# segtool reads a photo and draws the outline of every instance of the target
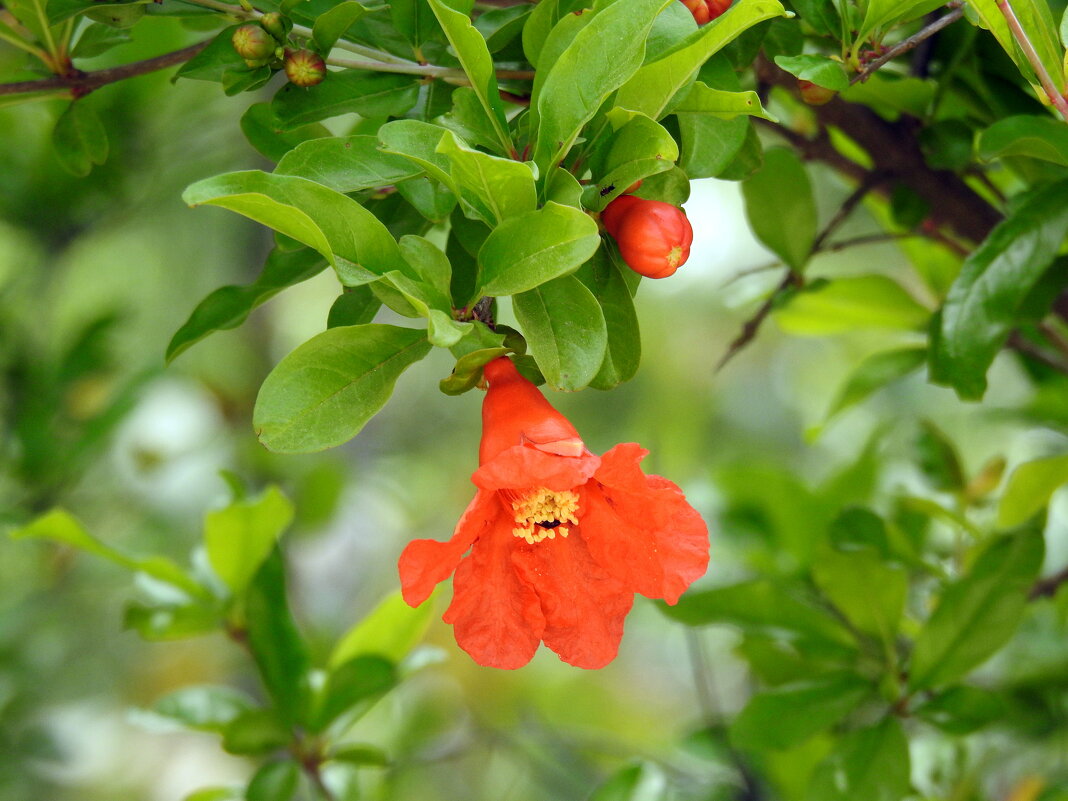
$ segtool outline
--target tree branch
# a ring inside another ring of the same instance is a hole
[[[1058,572],[1043,579],[1037,580],[1032,587],[1029,594],[1029,599],[1034,600],[1046,597],[1052,597],[1057,594],[1059,589],[1062,584],[1068,583],[1068,566]]]
[[[73,98],[81,97],[105,85],[167,68],[187,61],[207,47],[211,40],[207,40],[182,49],[145,60],[86,73],[77,71],[69,75],[36,80],[0,84],[0,96],[55,90],[69,90]]]
[[[1000,0],[997,4],[999,9],[1005,18],[1011,33],[1025,55],[1049,100],[1057,109],[1065,120],[1068,121],[1068,100],[1058,91],[1046,69],[1014,12],[1008,0]]]
[[[926,26],[916,33],[893,46],[881,56],[868,64],[850,80],[850,84],[866,81],[868,77],[885,64],[900,55],[914,48],[963,16],[963,10],[958,6],[937,20]]]

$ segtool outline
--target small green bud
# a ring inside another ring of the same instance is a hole
[[[276,44],[269,34],[260,27],[253,25],[242,25],[233,32],[232,39],[232,44],[236,52],[243,58],[247,60],[258,60],[268,58],[273,54]]]
[[[284,43],[292,26],[292,21],[288,18],[283,16],[277,12],[271,12],[263,15],[260,19],[260,24],[264,30],[271,34],[279,43]]]
[[[290,50],[285,53],[284,68],[288,78],[295,86],[308,87],[319,84],[325,77],[327,72],[325,63],[322,57],[318,54],[308,50]]]

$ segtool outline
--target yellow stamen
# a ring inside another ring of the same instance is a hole
[[[579,501],[577,493],[569,490],[554,492],[544,488],[537,488],[521,495],[511,502],[515,523],[513,534],[531,544],[558,536],[567,537],[571,530],[564,523],[578,524],[577,513]]]

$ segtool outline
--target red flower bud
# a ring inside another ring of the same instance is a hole
[[[285,72],[291,83],[303,87],[309,87],[321,83],[327,72],[325,62],[318,54],[308,50],[300,50],[294,51],[290,50],[285,52],[284,66]]]
[[[731,6],[731,0],[682,0],[685,6],[689,9],[698,25],[703,25],[721,16]]]
[[[837,92],[819,85],[803,79],[799,79],[798,82],[799,91],[804,102],[810,105],[817,106],[824,105],[836,96]]]
[[[242,25],[235,30],[232,36],[232,44],[236,52],[244,59],[251,61],[256,61],[268,58],[273,54],[277,45],[273,38],[264,30],[260,27],[255,25]]]
[[[731,0],[706,0],[706,4],[708,9],[709,19],[714,20],[726,12],[731,7]]]
[[[692,228],[684,212],[671,204],[623,195],[608,206],[602,216],[607,230],[615,238],[624,261],[637,272],[649,278],[662,278],[672,275],[688,258],[693,236]],[[621,201],[626,201],[609,214],[610,209]]]

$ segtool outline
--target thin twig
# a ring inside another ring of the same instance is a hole
[[[881,56],[868,64],[850,80],[850,84],[866,81],[869,76],[892,59],[912,49],[946,27],[960,19],[963,15],[963,10],[958,6],[934,22],[926,26],[916,33],[893,46]]]
[[[868,173],[850,195],[845,199],[832,218],[816,238],[813,243],[810,254],[814,254],[820,251],[828,237],[847,219],[867,194],[884,181],[887,177],[880,172],[876,171]]]
[[[999,0],[998,7],[1004,16],[1010,31],[1024,53],[1043,89],[1051,102],[1057,109],[1065,120],[1068,121],[1068,101],[1057,89],[1026,33],[1023,29],[1008,0]]]
[[[732,358],[752,341],[754,340],[763,322],[770,313],[781,294],[793,287],[800,286],[802,278],[790,268],[784,278],[753,316],[744,323],[741,333],[733,340],[725,353],[715,367],[717,372],[723,368]]]
[[[207,40],[185,48],[142,61],[134,62],[116,67],[89,72],[78,71],[70,75],[36,80],[0,84],[0,96],[55,90],[69,90],[72,97],[80,97],[102,86],[170,67],[187,61],[204,49],[212,40]]]
[[[426,77],[443,79],[451,83],[456,82],[465,85],[469,85],[469,80],[464,70],[427,64],[405,63],[391,63],[376,61],[361,61],[339,58],[329,58],[326,63],[350,69],[417,75]],[[533,80],[535,72],[520,70],[497,70],[495,75],[499,78],[525,80]]]
[[[1036,581],[1029,593],[1029,599],[1033,600],[1045,597],[1052,597],[1057,594],[1059,589],[1062,584],[1068,583],[1068,566],[1058,572],[1043,579]]]
[[[1047,351],[1039,347],[1024,337],[1017,331],[1013,331],[1009,336],[1007,344],[1010,349],[1029,357],[1055,371],[1068,375],[1068,360],[1061,359],[1058,355]]]

